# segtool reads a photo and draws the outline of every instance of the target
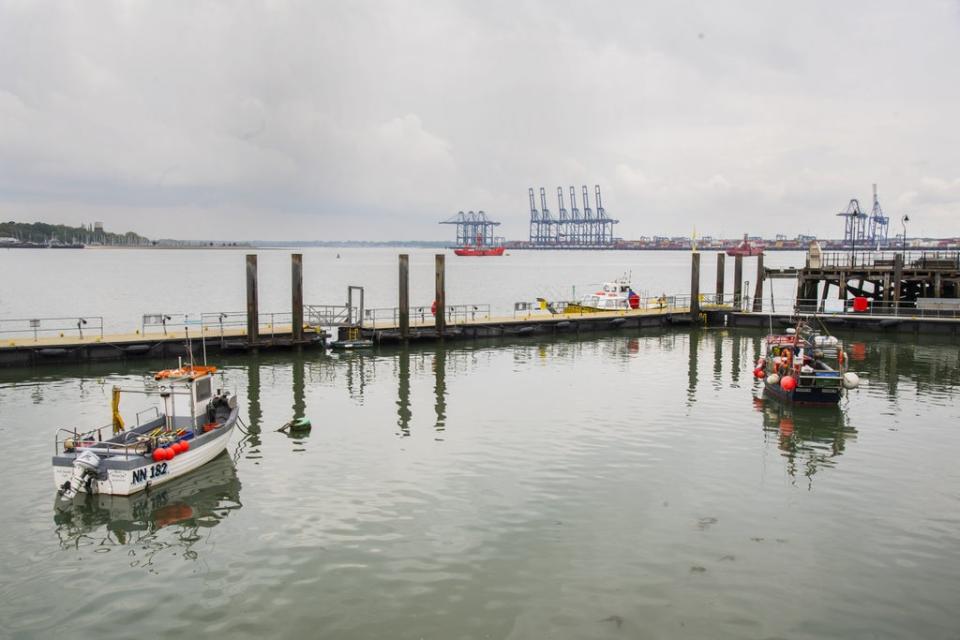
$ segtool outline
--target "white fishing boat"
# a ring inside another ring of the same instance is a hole
[[[159,384],[153,391],[113,388],[113,424],[82,432],[75,429],[58,429],[53,460],[54,481],[60,499],[69,500],[79,493],[122,495],[130,495],[172,480],[204,465],[225,449],[238,418],[237,398],[226,391],[213,389],[215,366],[182,366],[177,369],[159,371],[154,377]],[[122,393],[156,393],[162,402],[162,410],[155,406],[137,414],[138,425],[127,429],[118,408]],[[152,410],[154,415],[141,424],[141,416]]]

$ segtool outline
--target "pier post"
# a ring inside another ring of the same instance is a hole
[[[719,251],[717,255],[716,293],[716,304],[723,304],[725,277],[725,255],[723,251]]]
[[[940,272],[934,273],[933,288],[933,298],[942,298],[942,277]]]
[[[903,274],[904,253],[897,253],[894,257],[894,275],[892,284],[893,288],[893,298],[895,313],[899,315],[899,305],[901,298],[901,293]]]
[[[435,322],[435,326],[438,337],[442,338],[445,332],[446,323],[445,318],[445,254],[435,254],[435,299],[436,305]]]
[[[699,319],[700,306],[699,295],[700,273],[700,253],[695,250],[692,254],[691,280],[690,299],[690,312],[692,320],[695,322]]]
[[[757,256],[757,274],[755,294],[753,302],[753,312],[759,313],[762,312],[763,298],[763,292],[765,275],[764,264],[764,256],[762,253]]]
[[[846,300],[847,296],[847,281],[848,277],[846,272],[840,272],[839,277],[839,292],[838,296],[840,300]]]
[[[257,261],[257,254],[248,254],[246,257],[246,277],[247,311],[247,341],[250,346],[255,346],[259,340],[258,280]]]
[[[399,312],[399,327],[401,339],[405,341],[409,339],[409,254],[399,254],[399,298],[398,302]]]
[[[742,287],[743,279],[742,275],[743,259],[743,255],[735,255],[735,262],[734,285],[734,306],[737,311],[742,311]]]
[[[296,253],[291,255],[292,299],[292,338],[294,342],[300,342],[303,338],[303,288],[302,265],[302,254]]]

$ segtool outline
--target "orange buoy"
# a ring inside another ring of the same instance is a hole
[[[780,385],[783,390],[789,392],[793,391],[797,387],[797,383],[796,379],[792,376],[787,375],[783,377],[780,382]]]

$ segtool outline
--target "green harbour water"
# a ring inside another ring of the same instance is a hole
[[[0,431],[8,445],[1,454],[0,616],[5,637],[155,637],[171,634],[215,634],[227,637],[430,638],[956,638],[960,592],[960,473],[956,464],[958,352],[954,343],[911,337],[843,336],[865,383],[836,409],[791,409],[761,397],[751,375],[762,333],[697,329],[614,333],[577,339],[468,342],[339,354],[314,351],[230,357],[222,361],[224,385],[238,393],[247,434],[236,431],[225,455],[193,474],[136,498],[78,498],[70,508],[56,511],[50,463],[55,426],[106,424],[112,384],[136,385],[146,365],[121,363],[0,372]],[[293,438],[275,430],[296,415],[311,417],[313,431]]]

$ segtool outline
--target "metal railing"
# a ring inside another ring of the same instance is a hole
[[[923,298],[916,301],[875,301],[864,297],[864,302],[857,303],[855,297],[843,300],[834,298],[822,299],[804,299],[775,297],[764,299],[759,314],[776,314],[838,316],[871,316],[885,318],[960,318],[960,299],[930,298]],[[753,298],[744,297],[738,311],[751,312],[753,308]]]
[[[316,326],[330,327],[333,326],[347,326],[359,324],[360,317],[358,308],[347,305],[304,305],[304,315],[306,323]]]
[[[491,306],[486,304],[465,304],[461,305],[445,305],[445,321],[449,324],[486,320],[491,317]],[[365,309],[363,316],[364,324],[375,325],[377,324],[399,326],[399,307],[383,308]],[[415,306],[410,308],[409,315],[410,322],[423,325],[433,323],[435,317],[431,306]]]
[[[48,317],[17,319],[0,319],[0,337],[12,338],[32,335],[35,342],[42,337],[50,337],[53,333],[65,338],[68,335],[82,338],[97,335],[102,339],[104,334],[103,316],[85,316],[83,317]]]
[[[200,324],[204,336],[218,336],[223,339],[227,330],[247,329],[247,312],[215,312],[213,313],[202,313]],[[258,335],[274,337],[278,327],[284,327],[292,324],[292,312],[284,312],[278,313],[267,312],[258,314]]]
[[[861,269],[893,269],[897,256],[903,256],[903,268],[908,269],[922,269],[926,268],[949,269],[960,269],[960,251],[929,251],[925,250],[905,251],[886,250],[887,251],[832,251],[823,253],[820,260],[820,268]]]

